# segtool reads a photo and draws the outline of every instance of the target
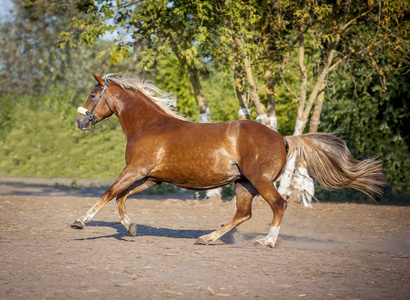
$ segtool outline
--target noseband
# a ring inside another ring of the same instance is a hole
[[[77,111],[79,114],[88,116],[88,119],[91,121],[92,125],[95,125],[98,120],[98,119],[93,112],[103,95],[104,93],[105,102],[112,114],[114,113],[110,106],[109,105],[107,99],[106,91],[108,87],[109,80],[107,79],[105,79],[105,84],[106,85],[102,86],[98,84],[94,85],[102,89],[102,91],[93,107],[92,108],[91,112],[86,109],[87,108],[82,107],[78,107]]]

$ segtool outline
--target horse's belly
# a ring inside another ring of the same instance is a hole
[[[223,186],[241,177],[240,171],[237,165],[233,162],[231,162],[217,166],[200,160],[196,160],[189,163],[185,162],[177,165],[170,164],[163,166],[163,167],[153,171],[149,176],[161,181],[167,182],[187,189],[205,190]]]

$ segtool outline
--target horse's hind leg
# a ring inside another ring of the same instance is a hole
[[[120,221],[131,235],[134,236],[136,235],[137,227],[135,223],[132,223],[126,212],[125,205],[126,200],[131,196],[135,194],[139,193],[149,188],[158,184],[158,182],[146,179],[141,180],[137,181],[129,188],[118,195],[116,200],[118,205],[120,217],[121,217]]]
[[[269,234],[264,238],[258,240],[253,244],[258,245],[274,247],[277,239],[280,227],[281,222],[283,218],[287,205],[287,201],[283,199],[283,198],[276,189],[273,184],[274,183],[269,181],[267,182],[255,184],[259,192],[262,196],[269,204],[273,212],[273,220],[270,229]]]
[[[197,240],[195,244],[205,245],[209,243],[217,240],[225,234],[240,224],[251,218],[252,201],[254,197],[258,192],[252,184],[248,180],[244,179],[235,182],[236,192],[236,204],[237,210],[235,215],[233,219],[225,225],[219,229],[207,235],[202,236]]]

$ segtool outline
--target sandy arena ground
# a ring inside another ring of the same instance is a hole
[[[212,231],[231,219],[235,211],[233,200],[219,205],[191,199],[185,193],[161,196],[140,196],[132,198],[127,202],[128,215],[138,224],[137,237],[130,236],[120,223],[115,201],[109,202],[84,230],[72,230],[69,225],[97,201],[100,190],[64,190],[47,187],[24,187],[13,185],[0,185],[0,299],[384,299],[410,299],[410,206],[393,206],[319,203],[311,210],[290,202],[282,224],[277,245],[274,249],[254,247],[253,241],[267,234],[273,214],[264,200],[254,201],[253,218],[213,245],[203,246],[194,245],[196,238]]]

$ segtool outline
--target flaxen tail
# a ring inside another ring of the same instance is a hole
[[[284,138],[288,145],[288,156],[296,154],[296,162],[305,161],[309,172],[319,183],[324,188],[328,190],[333,190],[348,187],[358,190],[372,197],[372,193],[381,194],[381,188],[384,184],[381,161],[376,158],[360,161],[355,159],[350,152],[343,140],[331,134],[325,133],[315,133],[311,134],[305,134],[297,136],[286,136]]]

